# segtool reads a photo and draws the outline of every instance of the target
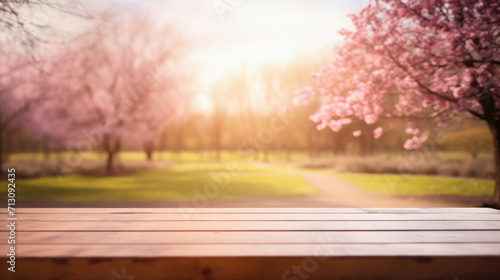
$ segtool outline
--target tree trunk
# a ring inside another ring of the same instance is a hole
[[[144,150],[145,150],[147,161],[152,161],[154,149],[154,143],[147,143],[149,144],[145,144]]]
[[[46,161],[50,159],[50,154],[49,141],[47,137],[44,137],[43,141],[42,142],[42,150],[44,158]]]
[[[479,96],[478,102],[480,103],[484,113],[483,112],[484,119],[488,126],[493,138],[494,149],[495,165],[495,185],[493,197],[493,203],[496,208],[500,208],[500,120],[496,107],[496,101],[493,97],[494,95],[489,92],[484,93]],[[478,86],[477,81],[473,80],[472,86]]]
[[[147,161],[152,161],[153,151],[152,149],[147,149],[146,152]]]
[[[221,151],[222,147],[221,140],[221,130],[218,128],[216,128],[214,132],[214,142],[215,156],[215,160],[218,162],[222,161],[221,160]]]
[[[493,200],[497,207],[500,206],[500,129],[497,124],[492,131],[494,144],[495,164],[495,186],[494,191]],[[492,126],[490,126],[491,130]]]
[[[494,149],[495,171],[495,185],[493,197],[493,202],[495,205],[495,207],[500,207],[500,122],[494,117],[492,117],[486,121],[487,123],[493,138]]]
[[[107,154],[107,159],[106,170],[108,174],[111,174],[113,172],[113,168],[114,152],[112,151],[108,151]]]
[[[4,131],[3,127],[0,126],[0,178],[4,178],[2,177],[4,173],[3,172],[3,156],[4,158],[3,151],[3,145]]]
[[[115,138],[114,144],[110,135],[105,135],[103,138],[103,147],[107,154],[106,169],[107,173],[110,174],[113,172],[114,168],[114,161],[115,155],[119,152],[121,147],[121,143],[119,138]]]

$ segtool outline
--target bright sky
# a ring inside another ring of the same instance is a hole
[[[254,0],[177,0],[157,1],[153,0],[141,1],[125,1],[109,0],[115,2],[119,9],[142,11],[159,20],[172,21],[179,23],[181,28],[194,35],[195,41],[195,52],[192,59],[202,65],[204,82],[210,83],[228,71],[238,68],[243,64],[249,66],[262,64],[264,62],[286,62],[301,54],[309,54],[331,47],[342,39],[336,32],[342,28],[353,28],[347,15],[357,11],[368,4],[369,0],[276,0],[270,1]]]
[[[218,79],[229,71],[237,69],[243,65],[250,68],[255,67],[265,62],[287,62],[300,55],[311,55],[319,51],[326,51],[342,40],[338,32],[342,28],[352,29],[352,24],[347,15],[360,10],[368,4],[369,0],[275,0],[271,1],[259,0],[166,0],[162,1],[154,0],[126,0],[109,0],[116,10],[142,12],[161,21],[177,22],[182,30],[195,39],[194,44],[195,49],[190,58],[201,71],[201,86],[206,89]]]

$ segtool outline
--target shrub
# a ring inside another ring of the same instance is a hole
[[[423,158],[413,158],[409,156],[351,156],[342,155],[323,159],[307,161],[299,164],[300,167],[309,168],[330,168],[337,172],[362,173],[385,174],[411,174],[434,175],[457,177],[467,177],[487,179],[493,179],[495,172],[493,159],[441,159],[433,157]]]

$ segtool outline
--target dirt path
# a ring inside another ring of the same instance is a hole
[[[290,170],[289,173],[301,176],[319,191],[316,195],[300,197],[272,197],[262,198],[262,197],[233,200],[217,200],[211,201],[208,207],[467,207],[476,206],[474,203],[466,201],[459,201],[455,202],[442,199],[428,199],[406,196],[379,195],[368,192],[338,178],[331,174],[298,170]]]
[[[294,170],[289,170],[290,174],[299,175],[315,187],[319,192],[315,195],[310,196],[258,197],[250,197],[239,199],[214,199],[204,202],[203,206],[193,203],[193,201],[177,202],[173,201],[163,202],[87,202],[83,203],[65,202],[25,202],[19,207],[140,207],[138,208],[147,207],[467,207],[478,206],[474,202],[468,201],[449,201],[443,198],[439,199],[428,199],[406,196],[397,196],[379,195],[368,192],[338,178],[331,174],[292,169]]]
[[[331,174],[294,170],[293,172],[300,175],[307,181],[318,189],[318,194],[310,197],[312,203],[317,202],[332,204],[332,207],[459,207],[472,206],[470,203],[462,202],[440,201],[415,197],[405,196],[380,195],[368,192],[338,178]]]

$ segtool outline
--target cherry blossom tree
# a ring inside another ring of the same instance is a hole
[[[72,129],[77,131],[77,137],[70,137],[72,143],[67,144],[74,149],[82,149],[87,143],[81,141],[89,134],[91,145],[101,146],[107,154],[106,171],[112,172],[116,156],[122,149],[123,139],[139,134],[144,143],[150,144],[160,122],[166,118],[164,113],[171,112],[172,93],[168,90],[173,89],[176,81],[175,74],[178,66],[177,61],[183,50],[183,40],[172,26],[157,26],[143,18],[120,18],[99,29],[100,34],[94,41],[78,46],[72,52],[71,63],[73,79],[68,82],[68,101],[65,105],[68,115],[67,121],[71,122]]]
[[[7,48],[0,48],[0,170],[3,170],[2,165],[4,157],[3,144],[5,139],[9,136],[6,131],[9,126],[20,125],[22,119],[26,113],[37,104],[39,104],[45,97],[43,93],[45,82],[37,68],[32,65],[30,60],[23,54]]]
[[[12,136],[7,133],[8,127],[41,129],[41,126],[30,126],[34,110],[45,106],[53,96],[54,91],[51,84],[51,73],[46,72],[47,60],[44,56],[49,46],[66,43],[78,37],[84,37],[87,30],[84,26],[90,25],[102,15],[96,11],[91,11],[86,3],[66,0],[0,0],[0,175],[3,169],[2,165],[4,157],[4,140],[8,140]],[[71,32],[60,27],[75,20],[80,21],[82,28]]]
[[[104,15],[90,7],[86,1],[56,0],[0,0],[0,42],[21,47],[28,51],[32,52],[41,45],[49,43],[60,43],[66,41],[71,37],[75,38],[85,34],[86,30],[81,30],[75,33],[63,29],[64,23],[78,21],[88,24]]]
[[[43,99],[34,106],[31,106],[28,113],[22,116],[20,122],[23,128],[27,129],[34,140],[40,143],[44,146],[44,151],[47,157],[49,151],[63,148],[71,144],[72,139],[77,138],[79,131],[73,128],[77,124],[72,116],[76,111],[72,112],[69,108],[73,109],[71,105],[74,101],[75,97],[72,93],[78,89],[78,77],[74,75],[71,64],[67,63],[69,57],[74,57],[74,53],[62,53],[56,56],[45,56],[43,62],[37,63],[37,69],[41,71],[44,83],[43,95]]]
[[[456,118],[475,118],[485,121],[492,134],[495,150],[496,180],[494,198],[495,204],[500,202],[500,2],[491,0],[375,0],[358,13],[350,16],[355,26],[355,31],[341,30],[346,42],[336,50],[337,55],[334,61],[310,76],[316,82],[317,88],[306,87],[294,93],[296,101],[305,104],[318,96],[324,103],[310,118],[318,124],[318,129],[328,128],[337,132],[356,117],[372,125],[382,118],[401,118],[407,120],[406,132],[411,136],[403,146],[407,149],[418,149],[430,134],[419,129],[417,120],[436,119],[439,126],[445,126],[449,120]],[[377,127],[372,134],[377,139],[383,132],[383,127]]]
[[[186,107],[189,103],[193,93],[188,85],[191,79],[184,71],[186,70],[182,60],[182,56],[175,56],[168,66],[161,67],[162,76],[157,80],[148,99],[137,109],[137,113],[133,115],[130,126],[134,136],[142,146],[148,161],[151,161],[161,133],[181,118],[181,114],[186,113]]]

